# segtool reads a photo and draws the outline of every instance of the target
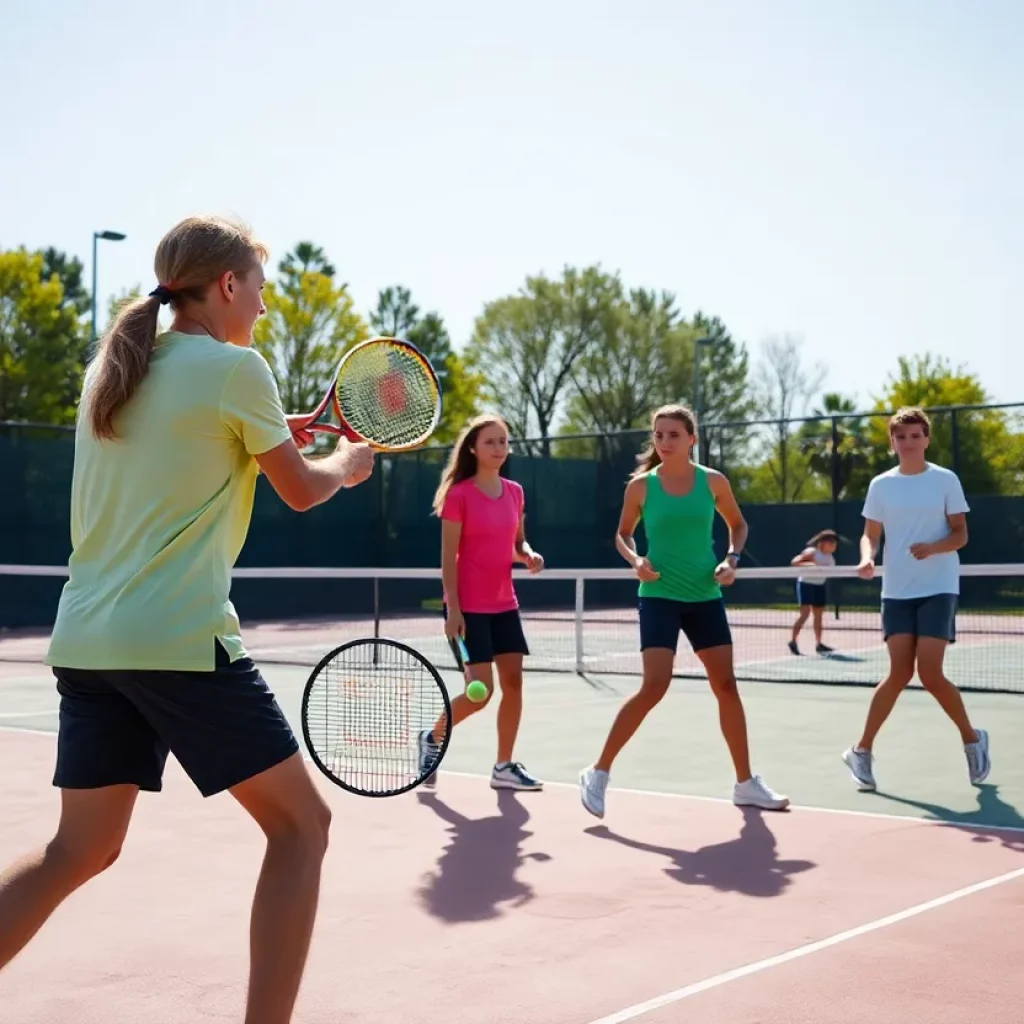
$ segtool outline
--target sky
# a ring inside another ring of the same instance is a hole
[[[274,263],[301,239],[322,245],[365,315],[383,286],[405,284],[422,309],[439,311],[460,348],[487,301],[518,291],[527,276],[595,262],[633,285],[673,291],[683,312],[719,315],[756,358],[764,338],[787,333],[802,338],[804,358],[827,369],[824,385],[870,405],[901,356],[935,352],[978,375],[994,401],[1024,401],[1024,343],[1017,299],[1024,296],[1024,6],[1013,0],[638,0],[527,0],[501,5],[462,0],[372,2],[184,0],[158,7],[129,0],[6,2],[0,40],[0,88],[6,100],[0,144],[0,248],[54,246],[82,257],[89,285],[93,230],[122,230],[125,242],[100,244],[100,301],[131,287],[153,287],[152,254],[161,235],[181,217],[201,211],[240,215],[270,244]]]

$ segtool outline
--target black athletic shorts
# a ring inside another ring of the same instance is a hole
[[[732,639],[724,599],[716,599],[694,602],[687,602],[658,597],[641,597],[638,602],[641,650],[652,648],[666,648],[676,652],[679,634],[683,632],[694,652],[714,647],[731,645]]]
[[[463,638],[469,658],[469,664],[490,663],[497,655],[512,654],[530,655],[518,609],[511,610],[495,613],[463,612],[466,632]],[[450,638],[449,642],[456,659],[456,664],[462,665],[456,644]],[[443,612],[447,618],[447,607]]]
[[[165,763],[171,752],[205,798],[222,792],[286,760],[299,750],[298,742],[279,705],[254,663],[247,657],[231,663],[224,648],[216,642],[216,665],[211,672],[53,669],[60,697],[59,724],[54,785],[63,789],[93,789],[118,784],[134,785],[145,791],[160,792]]]

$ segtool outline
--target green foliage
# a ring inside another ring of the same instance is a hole
[[[283,258],[279,265],[279,280],[268,282],[264,289],[265,316],[258,321],[254,334],[254,347],[264,355],[275,374],[286,411],[295,413],[313,410],[332,380],[341,356],[354,345],[368,337],[368,326],[356,311],[347,287],[334,282],[335,268],[327,261],[321,248],[304,241]]]
[[[22,249],[0,252],[0,420],[17,420],[56,425],[74,423],[88,340],[79,320],[76,304],[66,299],[60,274],[47,271],[45,256]]]

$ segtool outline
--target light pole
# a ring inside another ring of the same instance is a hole
[[[97,333],[97,252],[99,240],[116,241],[125,240],[126,234],[107,230],[93,233],[92,250],[92,287],[91,316],[91,338],[90,353],[95,349]]]
[[[694,343],[693,394],[694,413],[697,421],[697,454],[696,463],[701,464],[703,460],[700,440],[703,408],[702,381],[702,349],[713,346],[716,342],[711,337],[703,336],[695,339]]]

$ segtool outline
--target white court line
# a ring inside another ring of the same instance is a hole
[[[1024,827],[998,825],[895,814],[798,804],[789,806],[789,813],[810,813],[865,818],[882,822],[902,822],[923,825],[954,827],[989,832],[1000,832],[1024,834]],[[734,806],[731,798],[624,787],[612,787],[613,792],[629,795],[687,802],[702,802]],[[443,769],[438,770],[439,775],[470,779],[490,782],[490,774]],[[0,725],[0,732],[26,733],[56,739],[56,733],[51,730],[37,729]],[[562,788],[578,790],[578,783],[546,780],[544,784],[546,788]],[[306,749],[302,748],[304,760],[311,763],[312,759]]]
[[[55,715],[58,713],[57,709],[46,711],[33,711],[0,713],[0,720],[10,720],[34,717],[43,717]]]
[[[587,1024],[624,1024],[660,1008],[732,982],[812,954],[909,919],[987,889],[1024,877],[1024,867],[963,888],[950,893],[831,936],[711,977],[702,981],[675,990],[592,1021]]]

